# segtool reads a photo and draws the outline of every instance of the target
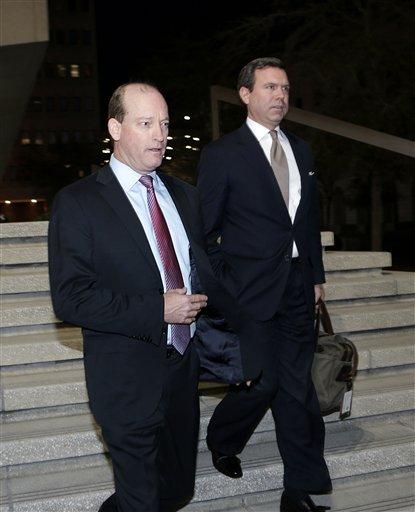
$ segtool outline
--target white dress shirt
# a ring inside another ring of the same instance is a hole
[[[301,179],[297,163],[288,138],[278,126],[276,130],[278,138],[285,153],[287,160],[289,172],[289,205],[288,210],[292,223],[294,221],[297,209],[301,199]],[[271,153],[272,139],[269,129],[253,120],[248,117],[246,123],[259,143],[264,152],[267,159],[271,166]],[[295,240],[293,244],[292,257],[295,258],[299,255]]]
[[[119,182],[138,217],[142,225],[159,270],[163,285],[164,290],[166,291],[166,285],[163,267],[148,206],[147,195],[147,188],[139,181],[141,174],[135,171],[127,165],[121,162],[113,155],[111,155],[110,166]],[[165,218],[172,240],[175,251],[182,275],[184,285],[187,289],[187,293],[191,294],[191,282],[190,277],[191,271],[189,249],[189,241],[182,222],[174,203],[167,189],[162,181],[157,175],[155,171],[146,174],[152,176],[154,189],[157,200]],[[168,324],[167,343],[171,344],[171,328]],[[190,333],[192,337],[195,330],[195,323],[190,324]]]

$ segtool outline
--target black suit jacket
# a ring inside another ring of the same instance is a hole
[[[325,283],[319,222],[319,208],[313,156],[307,144],[295,135],[285,132],[293,150],[301,177],[301,198],[293,224],[290,218],[272,169],[259,143],[245,123],[241,128],[211,143],[203,150],[198,170],[198,186],[201,196],[202,210],[208,243],[208,252],[216,274],[243,308],[252,318],[263,321],[271,318],[276,312],[288,278],[293,244],[295,240],[303,265],[307,298],[311,313],[314,308],[314,284]]]
[[[83,327],[83,333],[87,384],[92,410],[100,423],[129,422],[132,416],[145,415],[155,407],[161,397],[166,346],[167,326],[164,321],[163,285],[157,265],[139,219],[111,169],[108,165],[96,173],[61,190],[55,198],[49,228],[49,261],[52,302],[57,316],[66,322]],[[200,219],[199,199],[197,189],[179,180],[159,173],[176,206],[189,238],[192,264],[197,271],[203,290],[209,295],[209,300],[232,317],[237,311],[227,299],[231,300],[214,277],[205,249],[204,234]],[[105,359],[114,360],[114,370],[106,374],[102,369],[103,354],[108,354]],[[117,377],[117,370],[124,374]]]

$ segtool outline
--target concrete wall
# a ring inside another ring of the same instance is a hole
[[[16,137],[24,111],[35,81],[37,72],[42,62],[48,42],[48,17],[47,0],[0,0],[0,117],[1,121],[0,132],[0,177],[4,170],[10,150]]]

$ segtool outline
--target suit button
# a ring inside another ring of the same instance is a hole
[[[284,260],[287,262],[291,261],[290,260],[290,256],[287,254],[284,255]]]

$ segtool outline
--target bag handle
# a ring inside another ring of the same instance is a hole
[[[318,309],[316,315],[315,332],[318,337],[320,326],[320,321],[325,333],[329,335],[334,335],[334,333],[330,317],[326,306],[323,300],[320,299],[318,303]]]

